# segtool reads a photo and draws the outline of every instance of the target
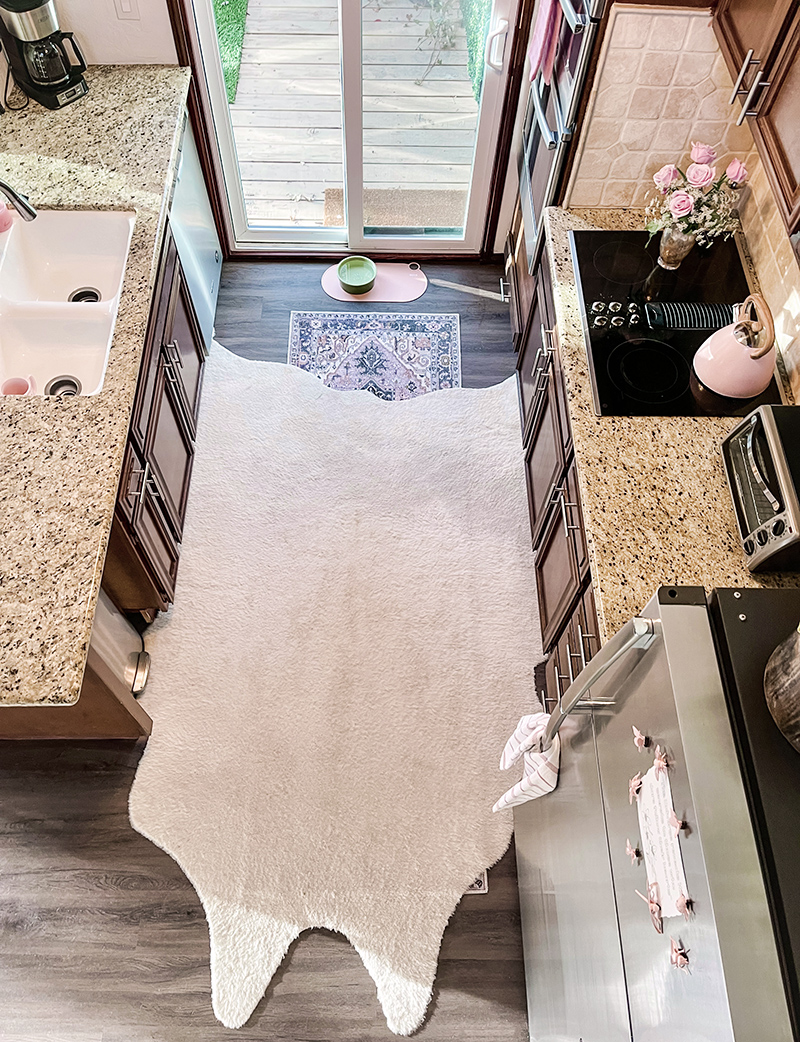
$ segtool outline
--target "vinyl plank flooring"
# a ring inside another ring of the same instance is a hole
[[[286,362],[290,313],[294,310],[412,313],[458,313],[460,317],[463,387],[483,387],[501,382],[514,374],[516,358],[512,345],[509,306],[499,299],[499,281],[504,271],[501,264],[451,261],[422,262],[430,284],[421,298],[406,304],[341,302],[328,297],[320,285],[321,275],[330,262],[278,260],[274,261],[232,261],[224,264],[215,323],[215,338],[233,352],[252,359]]]
[[[227,1042],[235,1036],[215,1020],[211,1009],[207,925],[197,896],[174,861],[129,826],[126,801],[142,745],[122,742],[0,742],[0,1039],[4,1042]],[[528,1042],[514,852],[512,848],[491,872],[488,895],[465,895],[446,930],[430,1014],[415,1038],[430,1042]],[[396,1038],[385,1025],[372,982],[353,948],[341,934],[310,930],[294,943],[249,1023],[235,1033],[236,1042],[387,1042]]]

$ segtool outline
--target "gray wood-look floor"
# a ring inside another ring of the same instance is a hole
[[[287,360],[289,321],[291,310],[456,313],[460,315],[463,387],[480,387],[499,383],[514,374],[516,361],[511,338],[509,305],[499,300],[499,280],[504,271],[500,264],[469,262],[421,262],[429,281],[427,291],[415,301],[406,304],[341,302],[328,297],[320,285],[321,276],[330,261],[232,261],[224,264],[215,327],[216,339],[233,352],[254,359],[282,362]],[[434,284],[431,280],[461,286],[457,290]],[[491,296],[476,294],[468,290],[481,290]]]
[[[234,1033],[215,1020],[211,1009],[207,926],[197,895],[173,860],[130,827],[126,802],[141,747],[127,742],[0,742],[0,1039],[7,1042],[387,1042],[392,1039],[376,998],[374,986],[355,951],[341,935],[319,931],[305,933],[293,946],[248,1025]],[[491,872],[489,895],[466,895],[446,930],[430,1015],[416,1037],[427,1042],[524,1042],[528,1039],[513,848]]]

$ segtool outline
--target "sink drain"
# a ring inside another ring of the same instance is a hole
[[[73,376],[67,375],[63,375],[51,379],[47,384],[44,391],[44,395],[63,397],[70,397],[79,395],[82,389],[82,385],[80,380]]]
[[[80,287],[68,295],[68,302],[98,302],[102,299],[99,291],[92,287]]]

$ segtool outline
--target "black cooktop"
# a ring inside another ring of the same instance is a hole
[[[699,383],[692,369],[693,356],[714,328],[663,328],[652,305],[695,304],[733,304],[742,302],[750,291],[735,240],[715,241],[709,248],[695,246],[677,270],[669,271],[657,264],[659,235],[649,240],[648,232],[598,231],[572,231],[570,238],[588,356],[595,410],[600,415],[745,415],[761,404],[779,404],[781,400],[774,377],[766,391],[753,399],[732,399],[717,395]],[[682,321],[691,324],[701,319],[683,316]],[[718,321],[716,328],[732,320],[732,316]]]

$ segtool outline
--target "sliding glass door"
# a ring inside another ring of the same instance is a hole
[[[518,0],[299,0],[286,7],[278,0],[193,0],[235,239],[241,248],[289,247],[423,252],[476,251],[480,248],[506,75],[506,57]]]

